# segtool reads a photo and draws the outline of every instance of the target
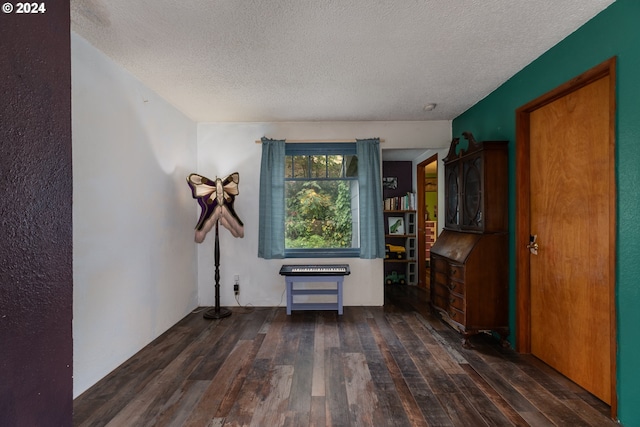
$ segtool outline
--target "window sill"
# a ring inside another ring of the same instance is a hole
[[[358,258],[360,255],[360,248],[355,248],[353,249],[332,250],[330,249],[293,249],[285,250],[285,258]]]

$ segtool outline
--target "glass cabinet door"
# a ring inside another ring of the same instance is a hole
[[[477,156],[464,162],[463,169],[463,213],[462,226],[466,228],[482,229],[483,224],[482,181],[482,167],[481,156]]]
[[[459,168],[458,164],[456,164],[446,168],[445,190],[446,206],[446,213],[445,217],[446,221],[445,225],[451,227],[458,227],[459,225],[459,181]]]

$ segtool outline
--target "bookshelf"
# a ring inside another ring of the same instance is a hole
[[[412,161],[383,161],[383,207],[385,226],[385,242],[388,248],[384,262],[384,283],[403,285],[416,285],[418,281],[417,260],[418,255],[417,244],[417,228],[416,195],[412,187]]]
[[[416,233],[417,227],[415,210],[384,210],[385,222],[385,241],[387,248],[385,259],[385,284],[403,284],[416,285],[418,280],[417,271],[417,237]],[[400,220],[401,226],[398,226]]]

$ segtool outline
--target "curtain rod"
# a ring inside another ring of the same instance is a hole
[[[355,143],[357,139],[335,139],[333,140],[323,139],[321,140],[285,140],[285,143]],[[260,140],[256,140],[255,143],[260,144],[263,142]],[[380,143],[384,143],[385,141],[384,139],[380,139]]]

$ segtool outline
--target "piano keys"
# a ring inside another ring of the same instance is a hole
[[[342,276],[350,274],[350,268],[348,264],[324,264],[320,265],[282,265],[279,274],[285,276]]]

